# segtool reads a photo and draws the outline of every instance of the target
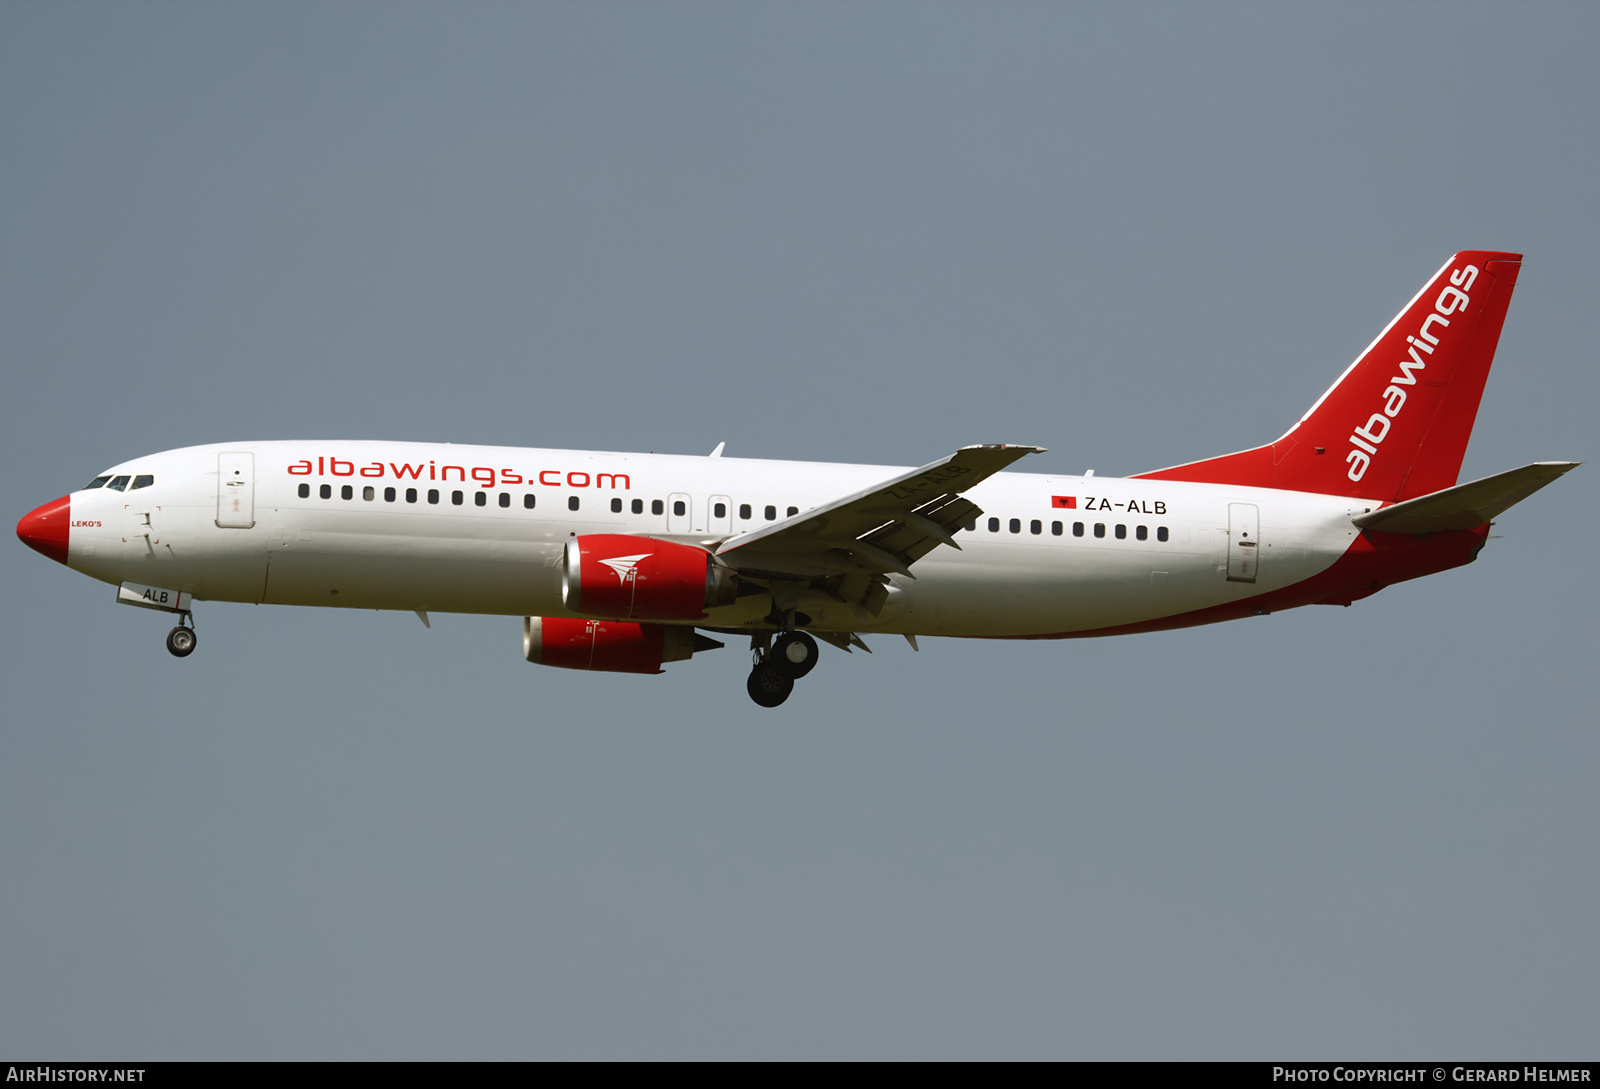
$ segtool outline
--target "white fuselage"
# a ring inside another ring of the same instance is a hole
[[[903,473],[898,467],[391,442],[275,441],[194,447],[155,454],[107,470],[107,475],[155,478],[138,490],[103,487],[72,493],[69,565],[98,579],[174,588],[211,601],[564,617],[559,569],[565,543],[577,534],[626,533],[716,547],[718,543]],[[1237,602],[1312,578],[1343,556],[1358,533],[1350,518],[1378,502],[1267,489],[1132,479],[999,473],[966,494],[985,514],[957,535],[960,551],[941,545],[915,565],[915,579],[892,575],[888,602],[876,618],[815,591],[800,605],[816,629],[988,637],[1068,634],[1141,623]],[[702,627],[760,627],[771,601],[755,595],[711,612]]]

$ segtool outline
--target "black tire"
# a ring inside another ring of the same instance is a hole
[[[193,653],[197,644],[197,637],[193,629],[187,627],[179,626],[171,630],[168,635],[166,641],[167,648],[173,656],[183,658]]]
[[[747,683],[747,691],[753,701],[763,707],[777,707],[789,697],[794,687],[794,680],[782,672],[770,659],[755,666],[750,673]]]
[[[776,667],[792,679],[797,680],[809,673],[816,665],[820,656],[817,642],[808,634],[802,631],[793,631],[778,636],[768,658]]]

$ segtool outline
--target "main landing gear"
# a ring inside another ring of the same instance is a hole
[[[182,658],[192,654],[197,645],[197,636],[193,626],[192,615],[185,613],[180,618],[179,625],[171,630],[166,639],[167,650],[175,657]]]
[[[819,649],[815,640],[803,631],[787,631],[778,635],[768,649],[765,636],[753,637],[752,642],[754,664],[747,682],[747,691],[754,702],[763,707],[776,707],[783,703],[793,691],[795,681],[810,672],[819,660]]]

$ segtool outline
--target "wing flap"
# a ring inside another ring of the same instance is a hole
[[[909,566],[943,543],[960,550],[954,534],[981,514],[981,509],[965,498],[945,498],[903,514],[866,534],[861,540],[866,544],[904,558]]]
[[[1512,506],[1533,494],[1580,464],[1576,462],[1540,462],[1435,492],[1354,517],[1353,522],[1361,528],[1384,532],[1416,535],[1453,530],[1471,529],[1489,522]]]

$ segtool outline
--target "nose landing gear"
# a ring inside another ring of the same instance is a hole
[[[182,658],[192,654],[197,645],[197,636],[193,627],[192,615],[186,613],[181,616],[179,625],[171,630],[166,639],[167,650],[175,657]]]
[[[117,603],[174,614],[178,617],[178,626],[169,632],[166,641],[167,649],[174,657],[182,658],[194,653],[197,643],[191,606],[193,599],[190,592],[123,581],[118,587]]]

